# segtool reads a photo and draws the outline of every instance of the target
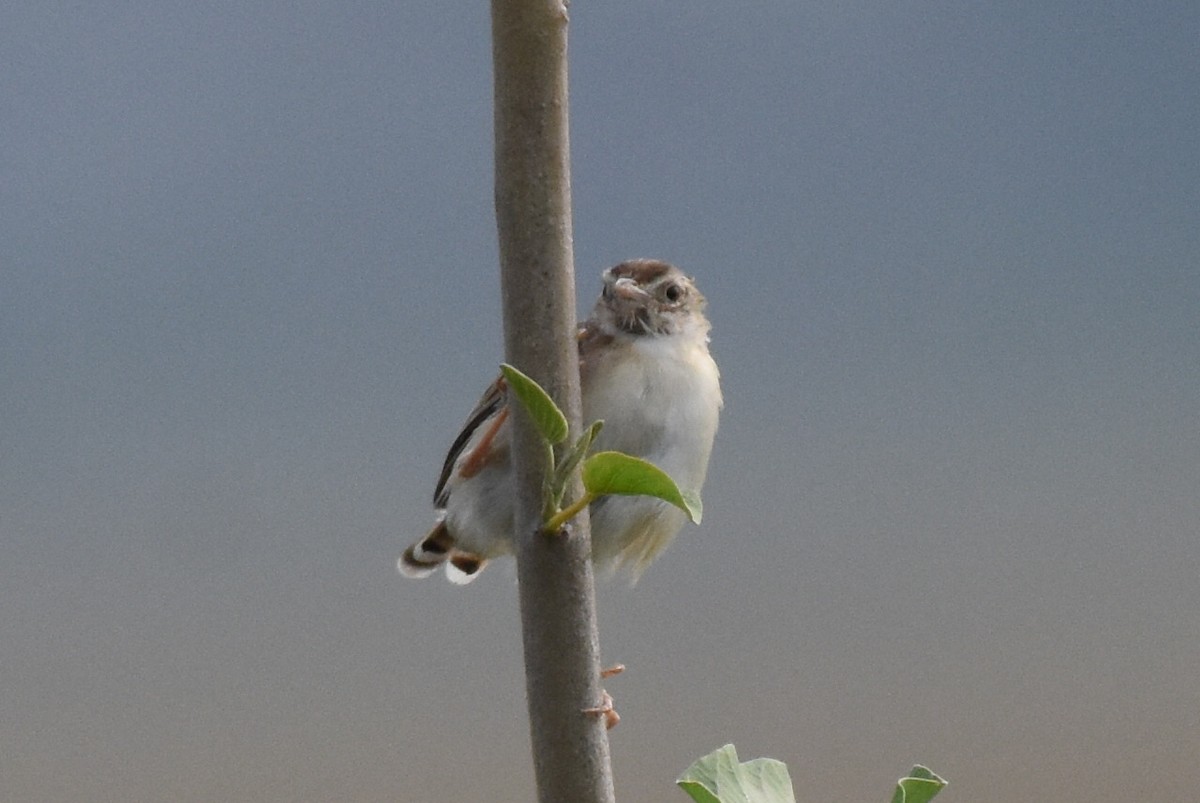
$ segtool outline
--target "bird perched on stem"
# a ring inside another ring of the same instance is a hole
[[[624,262],[603,272],[602,294],[578,333],[583,421],[603,420],[604,425],[593,447],[597,450],[614,450],[647,460],[667,472],[681,488],[698,492],[704,480],[722,403],[718,369],[708,350],[710,324],[704,314],[705,300],[690,277],[664,261],[641,259]],[[452,582],[469,583],[490,559],[514,552],[514,502],[511,476],[509,403],[503,377],[490,385],[451,447],[435,489],[437,523],[429,533],[406,550],[397,565],[403,575],[422,578],[442,565]],[[600,566],[629,569],[635,577],[663,550],[687,520],[679,508],[649,496],[612,496],[599,497],[590,507],[593,560]]]

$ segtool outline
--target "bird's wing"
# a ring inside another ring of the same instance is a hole
[[[443,465],[434,494],[435,506],[440,509],[445,507],[448,496],[447,482],[451,478],[456,464],[474,435],[486,423],[490,423],[489,428],[491,437],[485,437],[476,444],[468,461],[482,462],[482,455],[474,454],[490,448],[496,431],[507,417],[506,383],[502,377],[498,377],[487,389],[476,406],[469,415],[467,421],[451,446]]]
[[[508,412],[506,383],[501,375],[490,385],[468,417],[467,421],[453,443],[444,461],[434,494],[435,506],[439,509],[444,508],[449,494],[448,484],[461,457],[471,444],[471,452],[464,461],[459,473],[469,476],[474,465],[476,472],[487,460],[489,451],[500,428],[506,421]],[[577,332],[578,348],[581,374],[588,370],[588,358],[596,349],[608,344],[614,338],[589,320]],[[481,437],[472,445],[476,432],[481,432]]]

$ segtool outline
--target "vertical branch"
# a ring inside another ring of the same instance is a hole
[[[580,432],[581,405],[576,345],[568,146],[567,17],[564,0],[492,0],[495,107],[495,186],[507,360],[542,385],[566,413],[573,432]],[[614,800],[607,738],[602,718],[581,712],[600,703],[599,656],[587,515],[577,517],[569,537],[549,537],[539,534],[545,455],[530,423],[522,410],[513,410],[518,577],[534,767],[540,803],[610,803]],[[567,498],[577,498],[583,491],[576,475]]]

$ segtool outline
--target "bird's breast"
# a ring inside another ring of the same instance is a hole
[[[704,343],[680,337],[642,337],[619,343],[608,354],[587,368],[583,397],[585,424],[598,419],[605,422],[595,448],[599,450],[617,450],[649,460],[670,474],[683,487],[698,491],[705,475],[722,401],[717,368]]]

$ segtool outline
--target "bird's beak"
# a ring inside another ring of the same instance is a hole
[[[619,299],[630,301],[639,301],[647,297],[648,293],[639,286],[632,278],[627,277],[623,277],[616,280],[612,287],[614,293]]]

